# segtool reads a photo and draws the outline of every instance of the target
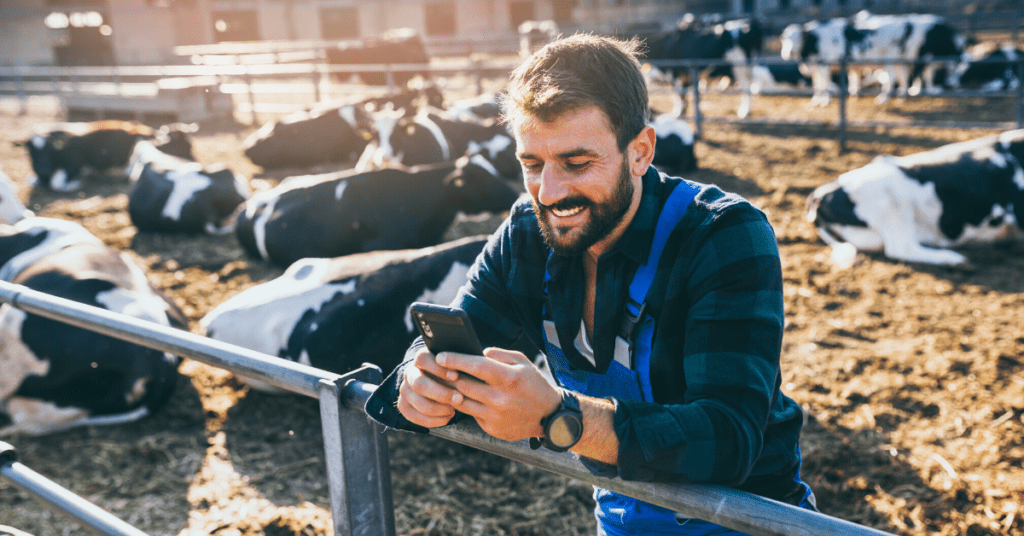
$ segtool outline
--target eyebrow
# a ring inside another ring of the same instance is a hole
[[[564,160],[575,157],[586,156],[600,156],[595,151],[581,147],[579,148],[572,149],[556,154],[557,158]],[[520,159],[537,159],[536,155],[529,153],[521,153],[516,156]]]

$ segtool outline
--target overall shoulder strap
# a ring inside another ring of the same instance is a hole
[[[646,296],[655,276],[661,256],[669,236],[683,216],[699,190],[697,186],[682,180],[672,192],[666,201],[658,220],[647,263],[639,267],[632,280],[629,289],[629,298],[626,305],[626,314],[623,322],[622,335],[627,342],[631,339],[633,331],[643,314],[646,303]]]

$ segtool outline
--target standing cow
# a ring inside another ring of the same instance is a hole
[[[132,184],[129,194],[128,211],[133,224],[141,231],[224,234],[233,230],[234,220],[233,213],[251,194],[246,179],[236,172],[222,167],[206,168],[201,164],[164,153],[147,140],[137,142],[131,161],[129,174]]]
[[[307,258],[296,261],[277,279],[251,287],[217,306],[201,320],[200,325],[204,334],[214,339],[340,374],[350,372],[365,362],[376,364],[387,374],[403,359],[405,351],[417,334],[407,307],[414,301],[449,304],[460,286],[465,283],[468,270],[486,242],[486,235],[416,250],[378,251],[331,258]],[[246,383],[262,390],[276,391],[262,382],[245,378]]]
[[[373,250],[419,248],[437,244],[458,213],[502,212],[508,210],[519,195],[488,161],[479,156],[461,158],[453,162],[409,168],[388,168],[360,173],[347,172],[289,178],[273,189],[255,194],[247,201],[237,220],[236,235],[247,253],[285,267],[303,257],[332,257]]]
[[[959,253],[946,249],[970,243],[987,243],[1024,236],[1020,225],[1024,218],[1024,130],[1016,130],[964,142],[947,145],[933,150],[903,157],[880,156],[864,167],[844,173],[836,180],[818,188],[810,196],[807,217],[815,226],[822,239],[834,249],[834,258],[844,257],[847,263],[852,261],[851,248],[870,251],[883,251],[886,256],[897,260],[943,265],[963,265],[968,259]]]
[[[81,180],[88,172],[125,172],[136,142],[145,139],[150,139],[165,152],[184,158],[192,158],[192,147],[187,135],[194,130],[194,126],[179,124],[168,125],[158,130],[133,122],[108,120],[89,123],[73,123],[54,125],[44,134],[36,134],[26,141],[17,143],[27,148],[35,177],[34,182],[41,187],[58,191],[73,191],[81,188]]]
[[[333,65],[429,64],[431,60],[420,34],[411,28],[398,28],[386,31],[377,36],[355,41],[344,42],[326,51],[326,62]],[[335,75],[341,79],[348,79],[354,74],[358,75],[362,82],[369,85],[394,85],[404,87],[416,76],[429,78],[429,71],[418,69],[413,70],[397,70],[392,73],[389,84],[388,73],[380,71],[339,72]]]
[[[741,117],[747,117],[751,107],[750,88],[751,80],[750,61],[759,57],[763,48],[763,30],[757,19],[742,19],[724,22],[707,27],[686,19],[674,30],[653,35],[646,39],[646,60],[727,60],[729,65],[707,67],[700,70],[706,73],[713,71],[731,76],[744,93],[737,114]],[[673,79],[681,83],[688,79],[689,68],[683,67],[667,67],[664,71],[671,73]]]
[[[881,61],[887,75],[881,78],[882,88],[877,100],[884,104],[895,90],[901,95],[914,94],[920,91],[919,83],[923,83],[925,92],[936,93],[941,89],[935,82],[935,73],[941,65],[940,58],[947,58],[947,72],[952,72],[956,58],[961,55],[966,39],[955,31],[944,19],[936,15],[918,14],[878,16],[863,11],[851,19],[839,18],[822,23],[814,21],[803,24],[793,24],[785,28],[781,37],[781,55],[783,59],[801,61],[812,74],[814,90],[813,104],[827,105],[830,100],[829,90],[831,65],[843,59],[859,62]],[[857,68],[849,71],[849,92],[855,96],[859,91],[859,77]]]
[[[0,413],[0,435],[15,433],[44,434],[76,426],[123,423],[138,419],[157,411],[172,395],[177,381],[178,357],[27,313],[6,303],[0,306]],[[14,225],[0,224],[0,278],[35,290],[167,326],[186,329],[186,320],[176,306],[148,284],[145,274],[127,256],[111,249],[74,222],[29,216]]]

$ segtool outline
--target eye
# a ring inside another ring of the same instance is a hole
[[[580,171],[586,168],[590,163],[590,161],[566,161],[565,166],[566,169],[572,171]]]

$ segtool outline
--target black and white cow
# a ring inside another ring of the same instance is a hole
[[[57,191],[73,191],[81,187],[81,179],[88,172],[124,172],[136,142],[143,139],[152,139],[164,152],[191,159],[191,144],[187,134],[193,130],[191,126],[179,124],[170,125],[158,130],[133,122],[108,120],[89,123],[68,123],[50,126],[45,133],[36,134],[27,141],[19,144],[27,147],[37,185]]]
[[[501,121],[457,120],[441,110],[425,108],[413,117],[405,117],[397,110],[386,110],[373,114],[377,133],[376,143],[369,146],[356,165],[356,170],[363,171],[398,164],[405,166],[413,166],[451,161],[467,154],[482,154],[505,178],[516,179],[521,175],[521,167],[515,155],[515,141]]]
[[[26,208],[21,201],[19,196],[17,187],[13,181],[0,168],[0,223],[6,223],[11,224],[25,218],[34,216],[34,213]]]
[[[169,399],[177,383],[179,358],[52,320],[46,319],[3,303],[0,312],[0,435],[15,433],[44,434],[76,426],[124,423],[152,414]],[[0,224],[0,278],[35,290],[167,326],[187,329],[185,318],[177,307],[149,285],[144,273],[127,256],[110,248],[75,222],[30,216],[12,225]]]
[[[233,213],[251,194],[247,181],[238,173],[223,167],[207,168],[201,164],[163,153],[147,140],[138,141],[131,159],[129,175],[132,185],[129,195],[128,211],[133,224],[141,231],[224,234],[233,230],[234,220]]]
[[[810,196],[807,217],[816,227],[823,240],[833,247],[833,258],[842,265],[852,263],[856,250],[883,251],[886,256],[903,261],[945,265],[964,265],[968,259],[959,253],[946,249],[970,243],[985,243],[1023,237],[1021,226],[1024,216],[1024,130],[1016,130],[964,142],[947,145],[933,150],[902,157],[880,156],[864,167],[844,173],[836,180],[818,188]]]
[[[656,141],[654,158],[652,164],[659,169],[671,175],[676,175],[697,169],[697,162],[694,151],[694,132],[685,120],[670,113],[657,115],[650,123],[656,134]]]
[[[1017,89],[1021,83],[1020,76],[1017,70],[1024,56],[1024,51],[1016,47],[1011,43],[1004,43],[997,46],[989,44],[981,44],[964,53],[963,60],[949,81],[952,87],[966,89],[976,89],[984,91],[999,91]]]
[[[343,375],[367,362],[377,364],[387,375],[402,359],[405,351],[417,334],[407,307],[414,301],[448,305],[466,279],[467,272],[486,242],[487,236],[477,236],[422,249],[370,252],[331,258],[306,258],[295,261],[279,278],[249,288],[217,306],[200,321],[202,332],[211,338]],[[262,382],[245,378],[246,383],[263,390],[277,391]]]
[[[830,101],[829,89],[831,65],[843,59],[859,62],[881,61],[887,76],[880,78],[882,88],[877,100],[883,104],[895,90],[901,95],[915,94],[921,90],[918,82],[923,82],[925,92],[936,93],[942,89],[935,82],[935,73],[942,65],[937,58],[946,58],[950,73],[955,66],[955,59],[961,56],[966,39],[941,17],[927,14],[875,15],[863,11],[852,18],[836,18],[823,23],[815,21],[787,26],[781,35],[781,55],[783,59],[801,61],[811,73],[815,93],[811,103],[825,105]],[[849,69],[849,90],[852,95],[859,93],[859,69]]]
[[[319,107],[312,110],[292,113],[279,120],[266,123],[243,141],[243,152],[253,163],[266,169],[286,167],[304,167],[333,162],[345,162],[360,155],[372,136],[372,123],[369,115],[363,106],[352,104],[338,107]]]
[[[741,117],[748,115],[751,107],[750,92],[751,75],[749,61],[760,56],[764,39],[762,27],[757,19],[740,19],[707,26],[691,22],[687,19],[675,29],[650,36],[645,40],[647,46],[646,59],[654,61],[661,60],[726,60],[731,65],[701,69],[706,73],[713,71],[731,76],[744,93],[737,114]],[[677,82],[686,83],[689,68],[667,67],[661,71],[668,71]]]
[[[236,235],[246,251],[258,257],[284,267],[303,257],[332,257],[373,250],[418,248],[437,244],[458,213],[502,212],[508,210],[519,195],[487,160],[477,155],[452,162],[409,168],[387,168],[360,173],[352,171],[289,178],[273,189],[253,194],[237,218]]]

